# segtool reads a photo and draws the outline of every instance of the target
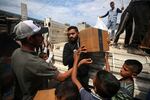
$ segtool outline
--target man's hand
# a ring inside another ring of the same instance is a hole
[[[86,58],[88,59],[83,59],[79,62],[78,66],[79,66],[83,64],[91,64],[93,62],[91,58]]]
[[[87,53],[87,48],[84,46],[80,47],[77,51],[79,53],[84,52],[82,53]]]
[[[102,18],[100,15],[99,18]]]
[[[124,8],[124,7],[122,7],[121,9],[123,12]]]
[[[79,57],[81,52],[82,53],[87,53],[87,48],[86,50],[85,46],[80,47],[77,51],[76,49],[74,52],[74,59],[80,58]]]

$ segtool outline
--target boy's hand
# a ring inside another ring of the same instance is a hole
[[[77,51],[76,49],[74,52],[74,59],[80,58],[79,57],[81,52],[82,53],[87,53],[85,46],[80,47]]]
[[[105,52],[105,61],[108,61],[108,57],[109,53],[107,52]]]
[[[77,85],[79,91],[82,87],[83,87],[79,80],[77,78],[77,68],[79,64],[78,63],[78,62],[80,55],[81,52],[86,53],[87,52],[85,46],[80,47],[77,51],[76,49],[74,52],[74,62],[73,66],[72,77],[71,77],[73,82]],[[91,61],[92,60],[89,61],[88,59],[86,62],[86,60],[82,62],[87,63]]]
[[[87,48],[84,46],[80,47],[77,51],[78,51],[78,53],[84,52],[82,53],[87,53]]]
[[[109,53],[107,51],[105,54],[105,66],[106,66],[105,70],[109,72],[110,72],[110,67],[109,63],[108,58]]]
[[[93,62],[91,58],[86,58],[88,59],[82,59],[79,63],[78,65],[81,66],[79,65],[86,64],[91,64]]]

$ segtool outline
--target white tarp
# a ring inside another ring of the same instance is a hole
[[[93,27],[96,28],[108,31],[108,29],[104,22],[103,22],[101,18],[98,17],[97,20],[96,25]]]

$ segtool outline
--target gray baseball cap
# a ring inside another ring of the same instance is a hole
[[[37,34],[41,34],[46,33],[48,32],[48,28],[46,27],[42,27],[37,25],[31,20],[24,20],[26,21],[22,21],[15,26],[13,32],[14,33],[16,34],[16,39],[22,39],[27,37],[30,36]]]

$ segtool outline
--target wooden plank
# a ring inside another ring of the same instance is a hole
[[[55,100],[55,89],[51,89],[47,90],[39,90],[35,96],[33,100]]]

